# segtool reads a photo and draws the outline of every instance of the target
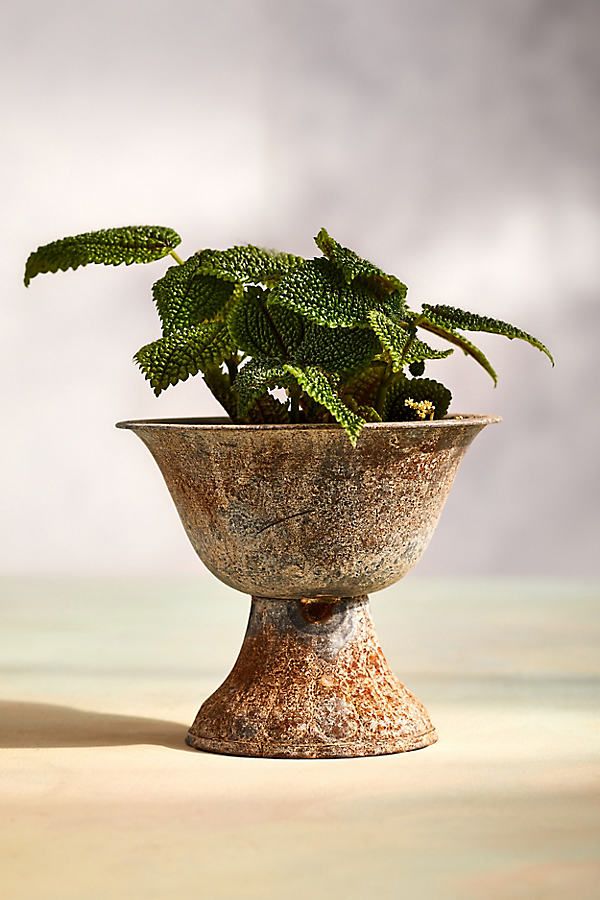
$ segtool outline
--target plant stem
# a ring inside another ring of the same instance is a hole
[[[290,419],[292,424],[298,424],[299,420],[299,402],[301,391],[298,385],[289,388],[290,400]]]
[[[410,348],[416,337],[416,326],[412,331],[403,349],[401,357],[401,367],[403,367],[408,351]]]
[[[237,362],[232,358],[230,358],[225,361],[226,367],[228,371],[230,380],[230,384],[233,384],[238,373],[238,367]]]
[[[237,420],[237,402],[231,390],[230,381],[217,365],[211,365],[206,367],[202,377],[204,381],[213,395],[223,407],[233,422]]]
[[[383,418],[383,409],[387,390],[395,374],[392,365],[387,365],[378,390],[374,407],[377,413]]]
[[[169,255],[179,264],[183,266],[184,262],[181,258],[174,250],[169,250]]]

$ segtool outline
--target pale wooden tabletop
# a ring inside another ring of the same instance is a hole
[[[128,900],[196,896],[211,900],[253,898],[385,898],[600,898],[598,777],[600,772],[598,585],[508,580],[443,582],[414,578],[373,597],[373,611],[382,644],[398,674],[427,705],[441,737],[438,745],[416,753],[362,760],[296,761],[238,759],[196,753],[183,745],[185,732],[203,698],[218,684],[234,660],[245,625],[248,601],[204,574],[193,580],[91,579],[1,580],[0,696],[0,885],[6,900]]]

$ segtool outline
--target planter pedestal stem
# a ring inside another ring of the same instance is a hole
[[[437,738],[425,707],[393,674],[378,643],[369,610],[368,596],[356,597],[321,597],[314,599],[276,599],[253,597],[246,635],[236,663],[223,684],[203,704],[187,736],[187,743],[196,749],[238,756],[301,758],[359,757],[415,750],[433,744]]]

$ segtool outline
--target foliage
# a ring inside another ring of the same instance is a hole
[[[200,255],[195,255],[181,265],[171,266],[162,278],[153,285],[153,296],[162,326],[163,334],[168,334],[175,331],[208,321],[222,313],[236,291],[236,284],[205,273],[202,269]]]
[[[482,351],[463,332],[488,332],[529,343],[552,359],[549,349],[532,335],[506,322],[445,305],[424,304],[418,313],[406,305],[407,288],[401,281],[340,244],[322,228],[314,240],[323,255],[310,259],[248,245],[221,250],[203,249],[182,261],[174,251],[181,239],[172,229],[156,226],[136,226],[92,232],[62,239],[38,248],[26,261],[25,284],[39,273],[78,268],[93,262],[108,265],[146,263],[171,254],[176,261],[153,286],[154,300],[162,328],[162,336],[141,348],[134,357],[156,394],[198,372],[233,421],[243,423],[286,423],[339,422],[354,445],[367,421],[415,421],[446,416],[451,398],[450,391],[438,381],[423,377],[425,366],[447,357],[457,347],[480,364],[496,382],[496,372]],[[451,347],[433,348],[423,339],[423,332],[444,340]]]
[[[531,335],[506,322],[475,314],[456,308],[444,305],[436,305],[422,304],[422,312],[432,324],[438,323],[443,326],[470,332],[487,332],[505,336],[510,339],[520,339],[532,345],[547,355],[551,362],[555,362],[547,346]]]
[[[452,348],[444,350],[435,350],[416,337],[416,328],[412,325],[400,324],[379,310],[372,310],[369,314],[369,321],[374,332],[379,339],[382,347],[388,354],[394,371],[399,372],[407,365],[423,362],[428,359],[443,359],[453,352]]]
[[[274,360],[253,358],[240,370],[235,383],[238,405],[238,413],[241,417],[246,416],[258,398],[268,393],[269,389],[280,388],[286,388],[290,386],[292,380],[282,364]]]
[[[415,407],[424,401],[429,402],[433,408],[431,418],[441,418],[447,413],[451,400],[451,392],[442,384],[434,380],[425,378],[408,378],[401,374],[397,374],[391,381],[385,396],[383,415],[386,420],[399,421],[409,421],[424,418]]]
[[[234,350],[226,324],[220,321],[212,321],[172,332],[160,339],[144,346],[135,354],[135,359],[157,396],[169,386],[185,380],[210,364],[218,364]]]
[[[109,265],[114,265],[152,262],[165,256],[181,243],[181,238],[174,230],[160,226],[131,226],[94,231],[64,238],[40,247],[30,255],[26,263],[25,274],[25,286],[29,284],[32,278],[39,274],[77,268],[91,263]]]

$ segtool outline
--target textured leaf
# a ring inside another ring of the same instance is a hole
[[[357,281],[349,284],[341,273],[328,259],[320,258],[313,260],[309,260],[285,273],[271,291],[271,303],[279,305],[297,312],[319,325],[333,327],[353,327],[368,325],[368,311],[377,308],[390,312],[400,312],[403,307],[400,295],[393,293],[378,297]]]
[[[226,325],[221,322],[212,322],[191,327],[168,335],[141,348],[134,357],[157,396],[168,387],[186,379],[210,364],[222,362],[232,350],[231,341]]]
[[[153,295],[165,334],[213,319],[223,312],[237,288],[235,284],[200,272],[200,257],[196,255],[190,258],[182,265],[171,266],[162,278],[153,285]]]
[[[419,417],[416,411],[405,405],[406,400],[418,401],[430,400],[434,407],[434,418],[439,419],[446,415],[452,398],[450,391],[441,383],[430,379],[422,378],[408,378],[399,374],[391,383],[386,393],[383,414],[384,421],[409,421],[418,419]]]
[[[510,339],[520,339],[535,347],[545,354],[550,360],[554,364],[552,355],[547,347],[540,341],[530,334],[506,322],[479,315],[446,305],[436,305],[422,304],[423,312],[429,320],[456,329],[473,332],[486,332],[504,336]]]
[[[378,292],[398,292],[403,300],[407,294],[407,287],[394,276],[385,273],[369,261],[362,258],[352,250],[341,245],[322,228],[315,238],[315,242],[324,255],[329,259],[342,274],[348,285],[357,279],[370,286]]]
[[[303,340],[293,352],[293,360],[301,364],[312,364],[330,373],[351,371],[365,367],[380,350],[378,338],[369,329],[359,328],[333,328],[317,325],[310,321],[305,323]]]
[[[300,257],[265,249],[251,245],[237,246],[224,250],[204,250],[199,254],[201,262],[202,271],[206,273],[227,281],[245,284],[252,284],[261,283],[274,273],[283,272],[303,261]]]
[[[233,387],[238,399],[238,412],[240,416],[245,416],[258,397],[268,392],[271,388],[280,387],[286,387],[292,382],[289,374],[277,360],[253,359],[248,362],[239,371],[234,383]]]
[[[306,366],[302,368],[290,365],[284,365],[285,370],[295,378],[301,388],[315,401],[327,409],[346,432],[354,447],[365,424],[365,420],[347,407],[337,393],[330,378],[321,370],[313,366]]]
[[[353,396],[345,394],[340,394],[342,400],[352,411],[361,417],[367,422],[381,422],[382,420],[380,415],[371,405],[360,405]]]
[[[370,330],[357,328],[333,328],[317,325],[293,311],[268,302],[269,294],[261,288],[251,287],[246,289],[244,296],[234,304],[228,319],[232,337],[243,351],[253,357],[312,365],[317,366],[329,372],[341,372],[363,367],[379,352],[379,342]]]
[[[37,274],[77,268],[91,263],[95,264],[114,265],[140,263],[147,263],[164,257],[182,241],[179,235],[172,229],[160,226],[130,226],[90,232],[64,238],[40,247],[29,256],[26,264],[24,281],[27,286]]]
[[[404,366],[427,359],[441,359],[450,355],[454,350],[436,350],[415,337],[415,329],[403,326],[395,322],[388,316],[379,310],[372,310],[369,314],[369,321],[382,346],[389,353],[394,371],[401,371]]]
[[[242,297],[235,302],[228,317],[229,328],[232,338],[240,349],[251,356],[272,359],[289,359],[295,346],[300,346],[304,333],[304,324],[302,318],[288,310],[265,303],[269,293],[258,287],[251,287],[246,289]]]
[[[246,418],[248,422],[255,424],[285,424],[290,422],[287,404],[281,402],[276,398],[269,394],[263,394],[257,398],[249,410]]]
[[[440,323],[431,319],[423,313],[414,319],[419,327],[439,336],[463,350],[466,355],[470,356],[478,362],[488,373],[496,386],[497,383],[497,375],[493,367],[481,349],[461,334],[449,326]]]
[[[299,401],[299,405],[302,412],[302,421],[313,424],[330,424],[336,421],[328,409],[313,400],[306,392],[302,392]]]
[[[386,365],[382,362],[379,364],[375,364],[354,375],[343,384],[340,389],[340,394],[343,400],[350,405],[350,397],[360,406],[369,406],[374,407],[382,381],[386,377],[387,369]]]
[[[366,406],[362,405],[357,407],[355,411],[363,418],[368,422],[379,422],[383,421],[379,413],[371,406]]]

